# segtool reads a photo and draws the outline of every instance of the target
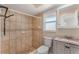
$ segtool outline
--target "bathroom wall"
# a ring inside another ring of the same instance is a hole
[[[68,36],[75,37],[73,38],[79,39],[79,29],[57,29],[56,32],[44,32],[44,36],[55,37],[63,37],[67,35]]]
[[[34,18],[33,16],[32,27],[32,44],[34,45],[31,45],[35,48],[37,48],[42,45],[43,41],[43,31],[42,33],[43,29],[42,31],[43,27],[43,20],[42,13],[39,14],[35,16],[41,17],[39,18]]]
[[[1,20],[0,20],[0,40],[1,40]],[[0,41],[0,53],[1,53],[1,41]],[[1,18],[0,18],[1,19]]]
[[[44,34],[42,35],[46,36],[55,37],[59,37],[70,36],[76,38],[74,39],[79,39],[79,28],[68,28],[70,29],[66,28],[56,28],[56,32],[52,32],[48,31],[47,32],[43,32]],[[75,6],[74,8],[66,11],[66,10],[62,12],[58,11],[53,11],[56,12],[57,18],[57,27],[58,27],[60,19],[59,16],[65,14],[66,13],[70,13],[76,11],[74,10],[79,10],[79,7],[77,7]],[[52,10],[53,10],[53,9],[52,8]],[[52,13],[52,12],[51,11],[51,13]]]
[[[0,25],[1,29],[0,33],[1,31],[2,33],[0,37],[1,38],[0,41],[1,45],[0,46],[1,53],[28,53],[29,50],[32,46],[32,17],[31,16],[27,16],[13,11],[9,10],[7,15],[13,14],[15,15],[6,19],[6,33],[4,37],[3,30],[3,19],[0,19],[0,21],[2,21]]]

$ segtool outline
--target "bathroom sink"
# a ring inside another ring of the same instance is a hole
[[[65,39],[76,41],[79,41],[79,39],[73,38],[75,37],[68,36],[64,36]]]

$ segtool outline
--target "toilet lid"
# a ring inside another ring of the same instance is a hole
[[[49,49],[50,48],[43,45],[41,46],[37,49],[38,54],[39,53],[43,53],[48,51]]]

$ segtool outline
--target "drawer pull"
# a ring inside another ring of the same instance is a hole
[[[64,47],[69,49],[71,47],[68,46],[66,46]]]

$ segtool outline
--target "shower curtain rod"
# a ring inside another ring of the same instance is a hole
[[[41,17],[33,15],[26,13],[15,10],[11,9],[8,10],[12,11],[25,15],[37,18],[41,18]]]

